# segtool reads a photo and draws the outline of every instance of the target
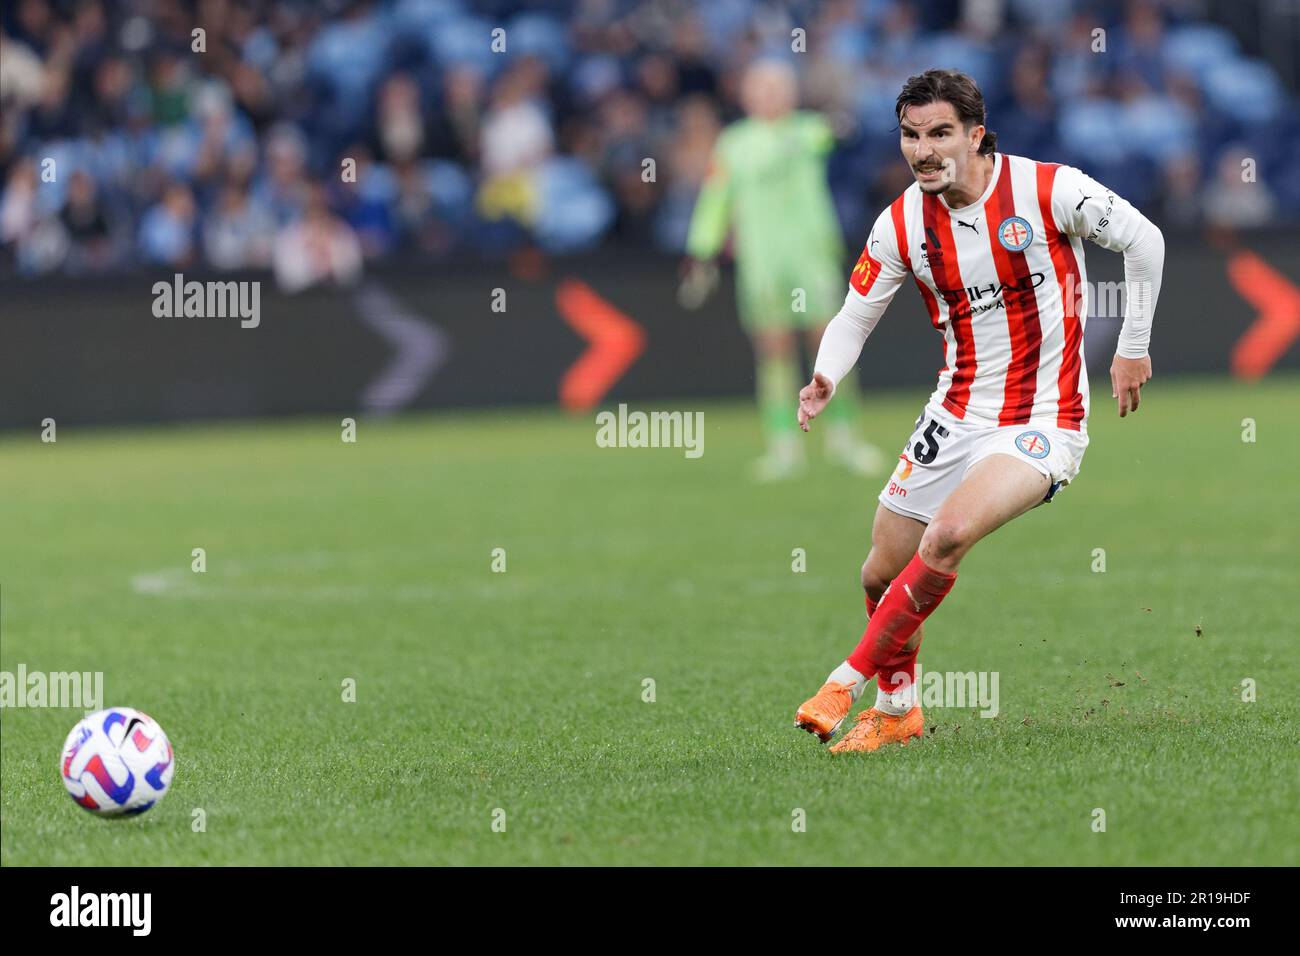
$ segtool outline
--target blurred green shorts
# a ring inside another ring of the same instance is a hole
[[[738,266],[736,275],[738,308],[742,325],[749,333],[768,330],[800,330],[825,325],[839,310],[849,285],[838,261],[825,258],[787,262],[774,269],[762,269],[752,266]]]

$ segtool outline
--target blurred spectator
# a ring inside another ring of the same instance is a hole
[[[541,98],[543,91],[539,77],[531,70],[518,68],[508,71],[498,82],[492,104],[483,123],[481,134],[481,167],[486,177],[507,176],[534,171],[550,154],[554,145],[550,122]]]
[[[1215,177],[1204,193],[1204,213],[1206,221],[1213,226],[1240,228],[1255,227],[1269,222],[1274,212],[1274,199],[1267,185],[1246,174],[1256,161],[1240,146],[1226,150],[1217,165]]]
[[[481,74],[470,68],[452,68],[443,75],[443,95],[436,111],[436,117],[429,135],[429,151],[431,155],[457,161],[468,167],[477,162],[485,82]]]
[[[271,264],[271,256],[276,224],[267,210],[251,202],[246,187],[233,181],[225,187],[207,221],[204,231],[204,249],[207,260],[218,269],[229,270],[264,268]]]
[[[647,181],[644,161],[661,155],[660,144],[651,135],[645,101],[629,91],[617,91],[606,98],[599,111],[600,128],[597,170],[601,180],[611,192],[620,212],[615,224],[619,235],[636,243],[648,240],[649,221],[659,194],[657,168],[654,180]]]
[[[995,127],[1001,142],[1014,143],[1017,153],[1036,158],[1050,153],[1054,147],[1057,109],[1050,87],[1049,78],[1050,52],[1043,46],[1036,44],[1024,47],[1012,65],[1009,108],[1001,112]]]
[[[406,162],[420,155],[425,144],[426,137],[424,119],[421,112],[419,87],[408,74],[397,74],[385,82],[380,92],[377,121],[379,143],[384,157],[393,162]]]
[[[18,111],[25,111],[39,101],[44,83],[44,68],[40,58],[28,45],[13,41],[0,27],[0,103],[12,117]]]
[[[307,194],[306,144],[302,135],[294,126],[284,123],[273,128],[267,136],[263,168],[255,182],[253,193],[254,202],[271,217],[278,227],[296,219],[305,207]]]
[[[684,249],[696,198],[707,175],[714,145],[721,126],[711,100],[703,95],[695,95],[683,103],[678,131],[668,146],[668,184],[659,207],[655,228],[657,241],[661,248]]]
[[[73,272],[102,271],[116,265],[122,251],[110,222],[109,214],[94,180],[86,171],[78,169],[70,175],[67,201],[60,214],[60,220],[67,233],[70,245],[69,252],[68,269]]]
[[[76,103],[71,94],[71,77],[69,71],[60,65],[52,64],[44,72],[40,95],[28,116],[27,132],[35,140],[55,140],[73,137],[78,133]]]
[[[0,204],[0,244],[17,244],[31,231],[36,222],[37,167],[33,161],[25,161],[15,164],[8,178]]]
[[[284,228],[276,235],[274,250],[274,270],[279,287],[286,292],[296,292],[320,283],[351,284],[360,277],[362,269],[362,247],[352,229],[330,211],[324,187],[316,186],[310,190],[305,214],[301,220]]]
[[[335,193],[333,205],[361,242],[363,253],[368,259],[383,255],[391,251],[397,239],[394,206],[397,194],[397,185],[389,169],[373,161],[368,149],[360,144],[355,144],[346,152],[355,165],[355,175],[349,175]]]
[[[525,226],[530,225],[537,215],[539,199],[538,173],[543,162],[550,156],[554,146],[553,133],[547,116],[539,100],[536,78],[525,70],[511,69],[499,81],[492,104],[483,123],[480,139],[481,167],[484,178],[478,199],[478,207],[486,218],[494,220],[508,217]]]
[[[160,126],[166,126],[184,121],[188,113],[188,104],[192,79],[189,65],[175,50],[163,48],[156,52],[150,71],[150,99],[152,103],[154,120]]]
[[[165,189],[162,200],[147,211],[142,219],[139,232],[139,244],[144,260],[179,268],[187,266],[194,262],[197,222],[197,209],[190,187],[182,183],[173,183]]]

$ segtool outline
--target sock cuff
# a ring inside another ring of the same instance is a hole
[[[876,676],[878,687],[883,693],[892,693],[914,684],[917,653],[913,651],[901,660],[897,658],[886,663],[877,671]]]
[[[949,573],[940,571],[931,567],[923,560],[918,552],[913,558],[905,572],[900,577],[910,577],[918,585],[928,591],[940,596],[946,595],[953,585],[957,577],[956,573]]]
[[[856,702],[865,689],[872,675],[861,673],[850,661],[846,660],[828,675],[827,681],[834,681],[849,686],[854,701]]]

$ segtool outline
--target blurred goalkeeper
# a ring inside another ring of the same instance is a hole
[[[798,332],[804,331],[810,355],[815,353],[828,320],[837,311],[842,295],[842,238],[827,184],[826,164],[835,139],[829,124],[820,114],[796,110],[797,78],[786,63],[764,60],[750,67],[743,78],[742,101],[748,117],[731,125],[718,137],[707,178],[694,209],[687,244],[689,260],[678,297],[684,307],[697,308],[717,284],[715,260],[734,226],[737,292],[740,318],[755,350],[757,395],[767,449],[754,468],[759,480],[780,480],[800,472],[804,460],[797,425],[788,410],[788,396],[800,381]],[[851,375],[838,385],[835,403],[827,408],[826,451],[833,460],[860,474],[878,473],[884,460],[879,450],[855,437],[856,403]]]

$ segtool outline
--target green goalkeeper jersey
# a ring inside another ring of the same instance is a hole
[[[710,259],[720,251],[730,227],[734,226],[736,263],[740,272],[787,272],[793,263],[833,264],[838,269],[843,256],[842,238],[827,182],[827,161],[835,140],[830,126],[820,114],[797,110],[776,121],[745,119],[728,126],[720,136],[714,150],[710,172],[697,200],[688,235],[687,252],[698,259]]]

